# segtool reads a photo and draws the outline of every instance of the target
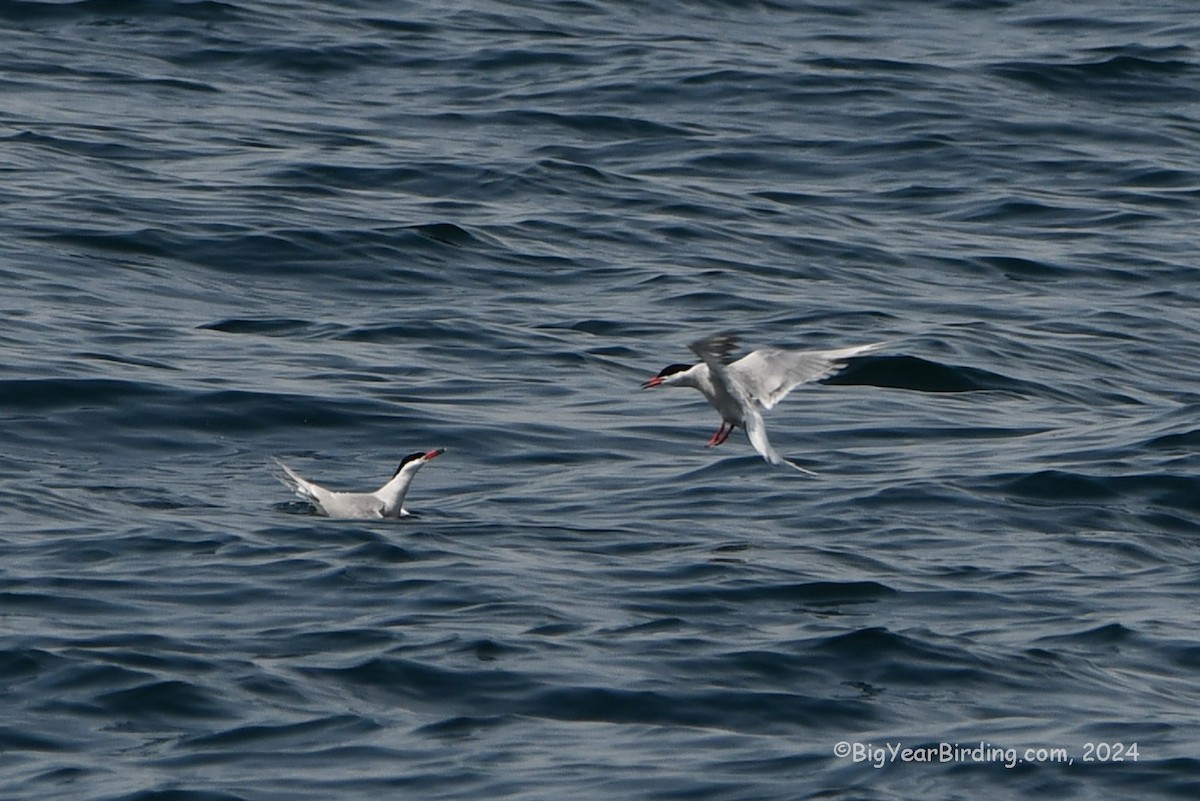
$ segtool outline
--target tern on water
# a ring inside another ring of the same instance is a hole
[[[847,359],[878,349],[886,343],[877,343],[831,350],[803,351],[768,348],[756,350],[733,362],[729,356],[738,344],[737,335],[727,332],[693,342],[689,347],[702,360],[695,364],[672,364],[641,385],[643,389],[664,386],[683,386],[698,389],[722,417],[721,426],[708,442],[709,448],[724,443],[738,425],[744,428],[753,447],[770,464],[786,464],[804,473],[814,473],[780,456],[768,439],[761,413],[772,408],[798,385],[828,377],[842,369]]]
[[[281,461],[275,460],[285,475],[276,476],[301,498],[314,504],[322,515],[334,518],[372,519],[377,518],[395,518],[410,514],[402,505],[413,478],[425,464],[445,452],[444,447],[429,451],[413,453],[403,458],[391,479],[381,489],[368,493],[341,492],[329,490],[303,478]]]

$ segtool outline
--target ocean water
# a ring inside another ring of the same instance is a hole
[[[1196,798],[1200,791],[1200,313],[1200,18],[1186,1],[1065,3],[1046,0],[331,3],[249,0],[8,0],[0,5],[0,577],[0,798],[159,801],[398,798],[627,799]],[[831,347],[887,341],[835,379],[799,388],[767,416],[773,444],[818,476],[766,465],[739,432],[718,449],[703,447],[719,420],[696,392],[638,389],[700,336],[738,330],[745,346]],[[375,488],[407,452],[446,447],[413,483],[406,520],[371,522],[320,518],[271,477],[273,455],[332,487]]]

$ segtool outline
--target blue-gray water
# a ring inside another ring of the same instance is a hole
[[[0,271],[0,798],[171,801],[394,798],[627,799],[1195,798],[1200,792],[1200,457],[1200,20],[1192,2],[599,2],[473,3],[84,0],[0,3]],[[766,465],[739,433],[717,450],[703,447],[719,419],[694,391],[639,392],[639,382],[688,355],[687,342],[726,328],[743,331],[746,346],[825,347],[889,341],[833,382],[800,388],[768,416],[773,444],[819,477]],[[313,516],[270,475],[271,455],[334,487],[377,487],[407,452],[447,447],[416,481],[402,522],[336,522]]]

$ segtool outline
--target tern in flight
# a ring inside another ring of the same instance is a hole
[[[773,407],[798,385],[829,377],[846,366],[846,360],[882,348],[885,342],[830,350],[806,351],[769,348],[755,350],[735,361],[730,358],[738,342],[737,335],[727,332],[693,342],[689,347],[702,360],[694,364],[672,364],[641,385],[643,389],[665,386],[691,387],[700,391],[722,418],[721,426],[708,442],[709,448],[724,443],[736,427],[743,427],[756,451],[771,464],[786,464],[804,473],[814,473],[782,457],[769,443],[762,414]]]

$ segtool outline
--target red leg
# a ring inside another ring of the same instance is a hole
[[[726,424],[723,419],[720,427],[709,440],[706,447],[712,447],[721,444],[728,438],[729,434],[726,430]]]
[[[724,433],[720,438],[716,445],[722,444],[728,440],[732,433],[735,427],[732,423],[726,425]]]

